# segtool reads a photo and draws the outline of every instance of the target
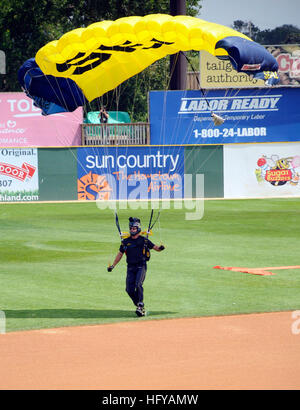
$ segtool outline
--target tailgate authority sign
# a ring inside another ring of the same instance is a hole
[[[37,149],[33,148],[22,148],[18,149],[8,148],[2,148],[0,151],[0,202],[29,201],[34,201],[39,200],[38,162],[38,156]]]

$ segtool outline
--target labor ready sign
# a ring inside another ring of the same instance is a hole
[[[78,160],[78,200],[94,200],[98,199],[108,200],[115,199],[134,200],[141,199],[182,198],[184,180],[184,149],[181,147],[170,147],[170,150],[165,147],[148,147],[116,147],[78,148],[77,152]]]
[[[196,91],[156,91],[150,92],[150,110],[151,144],[215,144],[238,143],[267,142],[300,141],[300,112],[298,108],[298,103],[300,96],[300,88],[289,88],[285,87],[265,88],[237,89]],[[225,122],[220,126],[215,126],[211,116],[212,112],[222,117]]]

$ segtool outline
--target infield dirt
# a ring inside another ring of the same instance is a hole
[[[292,312],[278,312],[242,315],[177,319],[165,320],[142,320],[113,324],[47,329],[0,334],[0,389],[79,389],[83,390],[96,389],[100,390],[111,389],[131,390],[168,389],[299,389],[300,382],[300,325],[292,316]]]

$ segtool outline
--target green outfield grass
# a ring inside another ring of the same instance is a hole
[[[145,320],[178,317],[220,315],[300,309],[300,269],[274,271],[275,276],[260,276],[214,269],[214,265],[245,267],[256,267],[300,265],[299,245],[300,199],[205,200],[203,219],[194,221],[185,220],[186,209],[165,209],[161,211],[160,223],[156,225],[151,240],[158,244],[162,241],[167,249],[160,253],[152,252],[145,284],[145,303],[150,315],[141,319],[135,317],[133,305],[125,292],[125,257],[111,274],[105,269],[118,251],[119,239],[112,210],[99,210],[95,203],[40,203],[0,204],[0,218],[1,226],[0,308],[6,315],[6,331],[127,321]],[[128,230],[128,216],[139,216],[146,228],[151,210],[129,210],[119,210],[119,217],[123,230]]]

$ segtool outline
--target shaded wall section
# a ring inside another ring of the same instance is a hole
[[[39,149],[38,161],[39,167],[39,192],[41,201],[70,200],[77,200],[77,152],[76,148],[68,148],[64,149],[60,148],[52,148],[46,149]]]
[[[223,145],[216,145],[214,146],[193,146],[185,147],[185,153],[184,158],[185,164],[185,174],[193,174],[193,197],[197,197],[196,186],[195,187],[196,181],[195,174],[204,174],[204,198],[213,198],[224,197],[223,167]]]

